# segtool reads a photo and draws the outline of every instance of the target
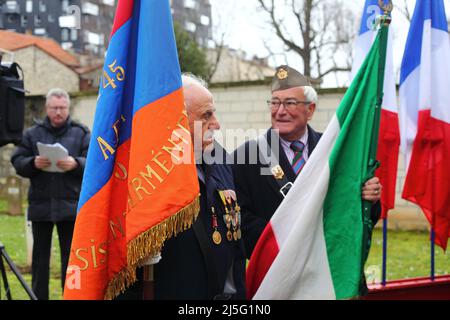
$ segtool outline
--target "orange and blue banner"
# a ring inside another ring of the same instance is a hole
[[[93,132],[85,170],[64,293],[64,299],[112,299],[129,286],[136,280],[136,267],[142,265],[147,259],[160,251],[165,240],[190,227],[197,216],[199,208],[198,198],[199,190],[187,115],[184,109],[181,75],[174,36],[169,0],[119,0],[110,43],[105,61],[94,123]]]

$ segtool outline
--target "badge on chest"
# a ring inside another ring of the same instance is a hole
[[[225,214],[223,214],[223,220],[226,226],[227,230],[226,238],[228,242],[237,241],[242,238],[241,225],[241,215],[240,208],[238,204],[236,194],[234,190],[218,190],[221,199]],[[218,229],[218,217],[215,208],[212,208],[212,224],[214,232],[212,236],[213,242],[217,245],[221,244],[222,238]]]

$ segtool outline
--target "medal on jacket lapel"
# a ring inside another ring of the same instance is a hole
[[[212,214],[212,222],[214,231],[212,235],[213,242],[217,245],[220,245],[222,241],[222,238],[220,233],[218,230],[218,223],[217,216],[215,212],[215,208],[213,207],[211,208]]]
[[[242,237],[241,226],[241,215],[240,208],[237,202],[235,204],[235,210],[237,217],[238,222],[237,223],[237,237],[239,241]]]
[[[231,242],[233,239],[233,235],[231,231],[232,217],[232,216],[230,213],[230,211],[227,204],[225,193],[224,191],[219,191],[219,194],[221,199],[224,206],[225,211],[225,215],[223,216],[224,222],[227,228],[227,234],[226,236],[228,241]]]
[[[238,231],[237,233],[238,227],[238,218],[236,212],[233,208],[233,202],[231,197],[230,197],[228,198],[227,199],[228,204],[230,207],[231,215],[232,219],[233,235],[234,242],[238,240]]]

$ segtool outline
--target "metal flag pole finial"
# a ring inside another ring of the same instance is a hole
[[[379,0],[378,3],[379,3],[379,7],[383,10],[385,15],[390,15],[393,9],[393,4],[391,0],[387,1],[387,2],[383,0]]]
[[[382,15],[378,16],[375,26],[381,27],[382,25],[386,26],[390,25],[392,19],[391,18],[391,13],[393,9],[393,5],[391,0],[387,1],[383,0],[378,0],[378,6],[382,9],[383,13]]]

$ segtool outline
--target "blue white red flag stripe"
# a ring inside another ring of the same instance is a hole
[[[450,80],[450,42],[444,4],[443,0],[418,0],[411,23],[402,63],[400,81],[400,97],[402,141],[401,148],[406,157],[406,163],[407,173],[402,197],[420,206],[430,223],[436,235],[436,243],[445,249],[450,233],[450,94],[449,86]]]

